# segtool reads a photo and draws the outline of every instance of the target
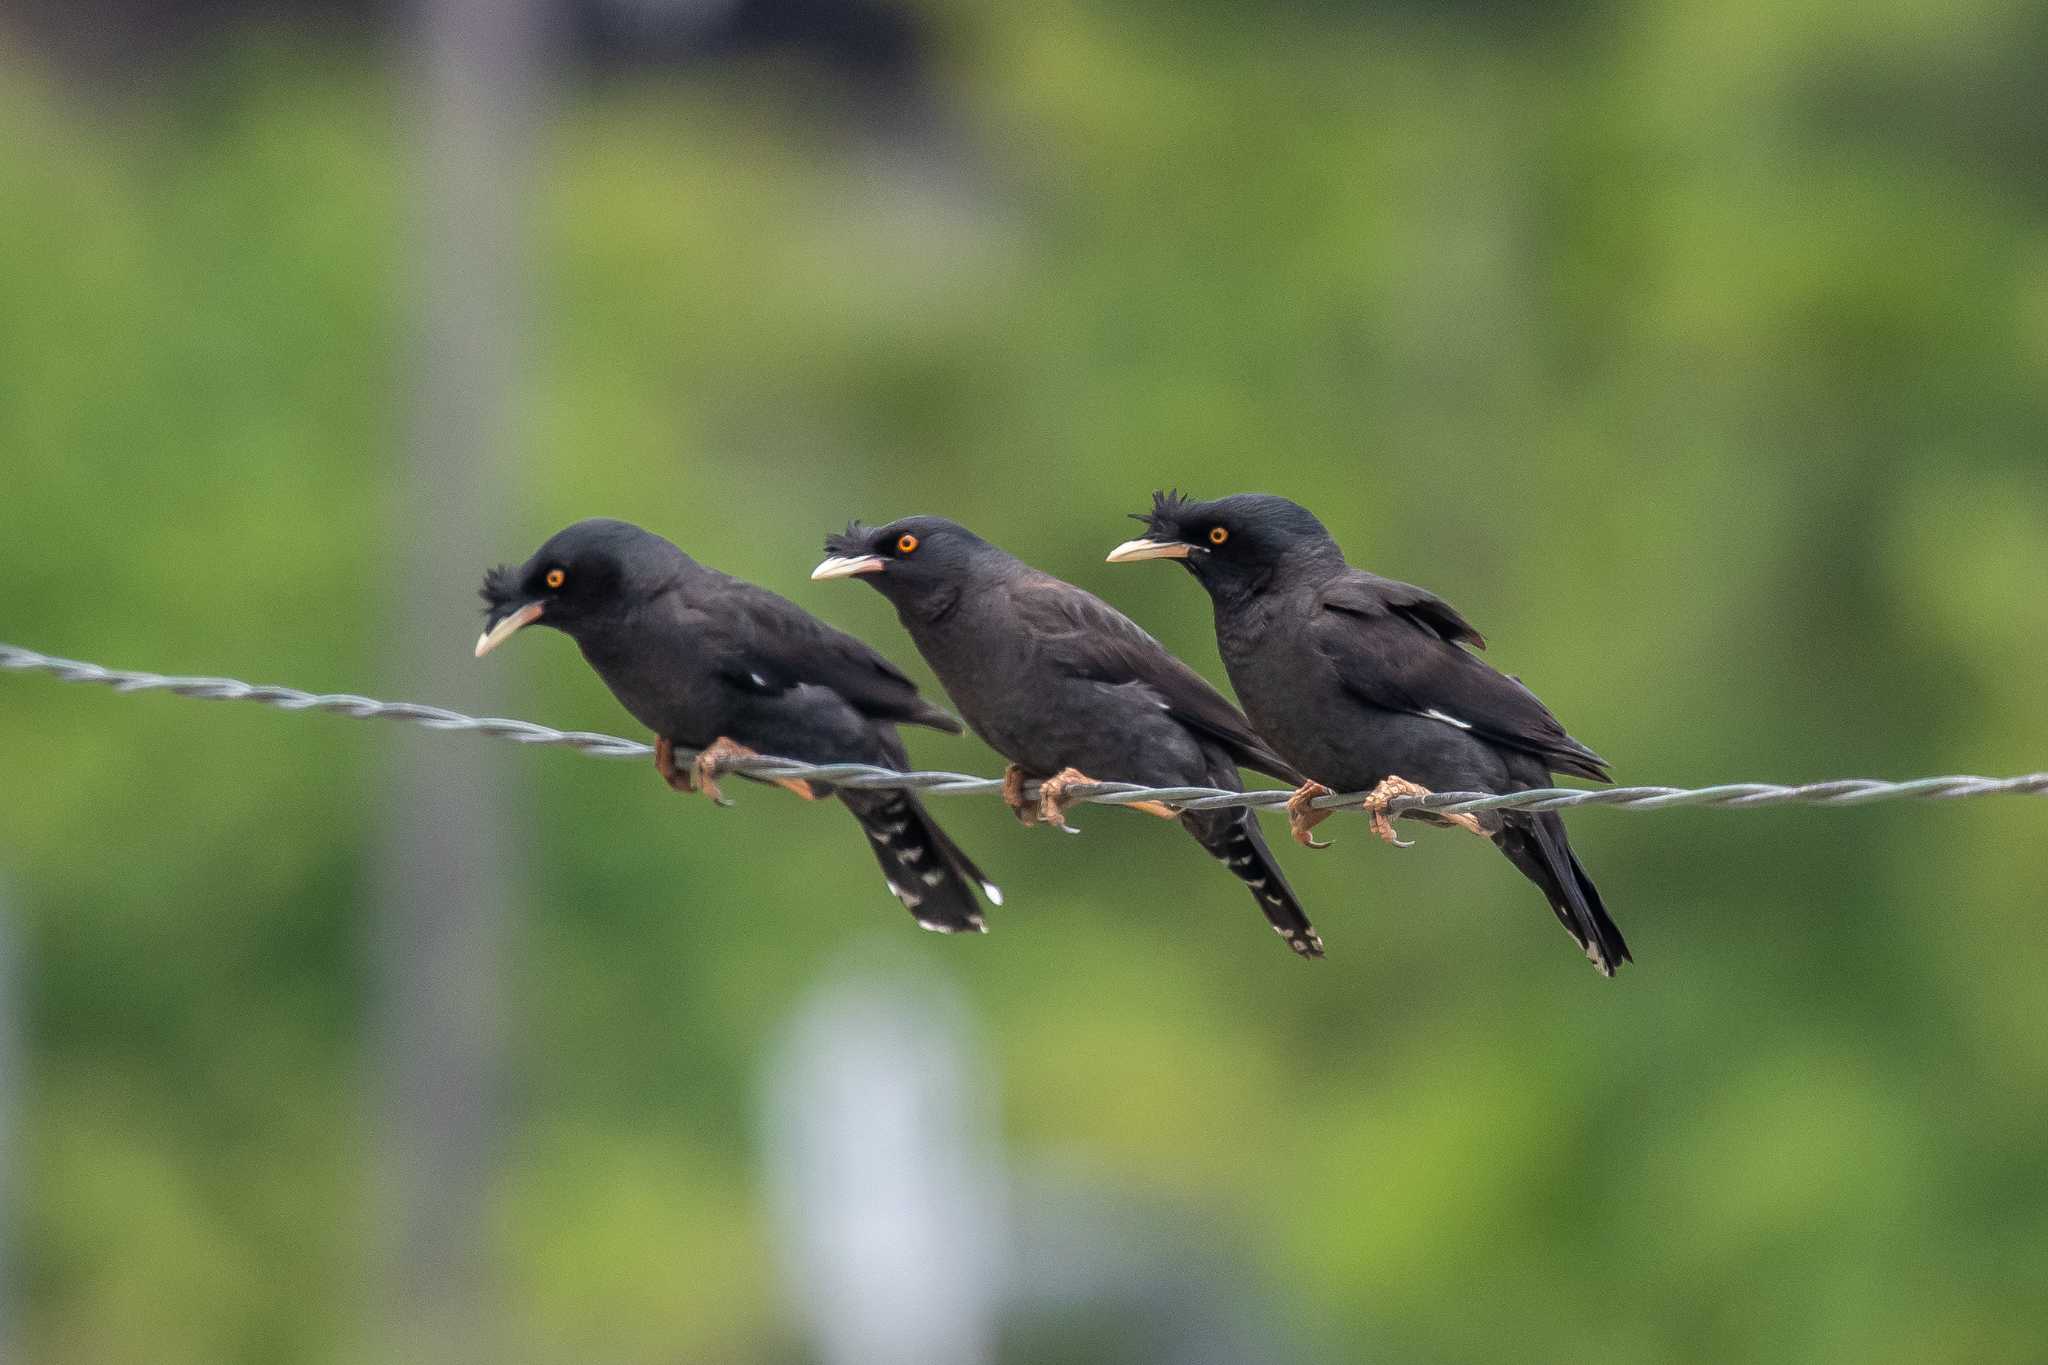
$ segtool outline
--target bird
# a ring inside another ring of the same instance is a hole
[[[1004,797],[1021,821],[1068,828],[1064,815],[1077,787],[1100,781],[1241,789],[1240,765],[1294,783],[1302,778],[1255,734],[1237,707],[1134,622],[1089,592],[1038,570],[951,520],[918,515],[871,528],[856,523],[826,539],[825,558],[812,572],[813,579],[863,577],[894,605],[911,638],[972,730],[1008,760]],[[1300,957],[1321,957],[1324,946],[1248,809],[1182,810],[1148,801],[1136,808],[1176,821],[1247,886],[1268,922]],[[1029,782],[1040,783],[1036,802],[1025,800]]]
[[[1527,686],[1477,657],[1486,641],[1451,605],[1422,588],[1353,568],[1325,526],[1307,508],[1280,496],[1247,493],[1201,502],[1173,492],[1155,493],[1144,536],[1118,545],[1107,556],[1111,563],[1177,558],[1211,597],[1219,652],[1248,718],[1273,749],[1308,778],[1287,804],[1295,839],[1320,848],[1310,832],[1329,813],[1309,803],[1333,791],[1365,791],[1376,834],[1402,847],[1386,812],[1392,799],[1444,790],[1504,793],[1549,785],[1555,772],[1608,782],[1608,763],[1567,731]],[[1554,812],[1495,811],[1449,815],[1405,808],[1400,816],[1462,827],[1490,839],[1546,897],[1554,913],[1600,973],[1610,978],[1631,953]]]
[[[897,725],[913,724],[959,734],[961,721],[924,698],[908,678],[875,650],[767,589],[702,564],[667,539],[626,521],[599,518],[580,521],[553,535],[524,564],[489,570],[482,585],[487,624],[474,649],[480,659],[525,626],[539,624],[566,633],[624,709],[655,734],[655,766],[670,787],[727,804],[717,781],[735,759],[769,755],[817,764],[856,762],[905,771],[910,765]],[[974,888],[999,906],[1003,895],[906,789],[841,789],[816,781],[769,778],[808,800],[836,796],[860,823],[893,894],[926,929],[947,933],[987,931]],[[678,749],[699,751],[689,764],[677,764]]]

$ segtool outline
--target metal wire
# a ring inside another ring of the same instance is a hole
[[[1594,790],[1542,788],[1507,793],[1443,792],[1391,800],[1389,814],[1420,810],[1451,814],[1508,809],[1542,811],[1594,806],[1656,811],[1677,807],[1757,808],[1788,805],[1855,806],[1899,799],[1943,800],[2006,794],[2048,795],[2048,771],[2004,778],[1956,775],[1897,781],[1842,779],[1795,785],[1743,783],[1696,788],[1614,787]],[[183,677],[113,669],[0,643],[0,671],[48,673],[62,681],[108,686],[120,693],[163,691],[199,700],[250,701],[288,711],[323,711],[361,719],[392,719],[439,731],[470,732],[527,745],[563,747],[602,758],[645,758],[654,752],[646,743],[598,733],[560,730],[516,719],[475,717],[420,703],[383,701],[351,694],[314,694],[287,687],[211,677]],[[817,765],[779,758],[730,759],[725,769],[753,777],[816,780],[851,789],[907,789],[941,795],[1001,793],[1003,780],[943,771],[900,772],[861,763]],[[1238,792],[1208,787],[1147,787],[1126,783],[1102,782],[1069,788],[1074,799],[1105,805],[1163,802],[1188,811],[1243,806],[1265,811],[1284,806],[1292,792],[1275,788]],[[1325,810],[1362,805],[1364,792],[1319,797],[1311,804]]]

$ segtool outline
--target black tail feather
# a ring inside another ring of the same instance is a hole
[[[1552,811],[1528,817],[1509,816],[1494,840],[1525,876],[1541,888],[1560,922],[1572,935],[1598,971],[1611,978],[1621,963],[1633,961],[1621,931],[1609,915],[1598,890],[1569,845],[1562,818]]]
[[[924,928],[944,933],[987,932],[976,889],[994,904],[1002,904],[1002,893],[937,824],[913,794],[904,791],[842,792],[838,793],[863,827],[891,890]]]
[[[1306,959],[1324,956],[1323,943],[1264,840],[1255,815],[1245,810],[1223,813],[1190,813],[1182,817],[1183,826],[1215,857],[1248,886],[1261,912],[1294,952]]]

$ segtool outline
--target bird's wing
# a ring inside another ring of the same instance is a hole
[[[1097,680],[1116,687],[1135,682],[1150,690],[1170,716],[1184,726],[1219,742],[1239,765],[1296,784],[1303,778],[1255,734],[1248,721],[1229,700],[1134,622],[1085,590],[1043,574],[1013,582],[1009,593],[1021,625],[1048,659],[1072,676]]]
[[[1353,570],[1318,593],[1309,629],[1317,649],[1334,665],[1346,690],[1373,706],[1432,718],[1502,746],[1526,751],[1544,760],[1552,770],[1607,781],[1605,760],[1569,735],[1543,703],[1517,679],[1498,672],[1461,646],[1483,644],[1477,632],[1449,605],[1420,587]]]
[[[1421,587],[1352,569],[1322,589],[1317,602],[1321,608],[1368,617],[1392,615],[1446,642],[1468,644],[1484,650],[1485,639],[1449,604]]]
[[[725,645],[716,666],[735,687],[774,694],[805,684],[829,687],[864,715],[877,719],[919,724],[957,734],[964,728],[956,717],[921,697],[913,681],[863,641],[830,626],[773,591],[727,576],[712,615]]]

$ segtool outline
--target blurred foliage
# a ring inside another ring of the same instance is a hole
[[[823,533],[848,519],[942,510],[1119,603],[1214,677],[1206,604],[1179,573],[1100,564],[1154,486],[1285,491],[1320,511],[1360,563],[1438,588],[1629,782],[2022,771],[2048,765],[2048,216],[2043,12],[2009,0],[1571,6],[1554,25],[1508,23],[1491,7],[935,6],[950,127],[911,147],[841,117],[778,62],[555,92],[534,187],[518,519],[477,550],[479,571],[580,515],[625,514],[857,631],[926,677],[878,596],[803,580]],[[1354,829],[1327,855],[1287,859],[1332,957],[1292,962],[1230,884],[1151,822],[1094,811],[1077,841],[1023,833],[994,802],[951,801],[944,818],[1012,894],[984,941],[915,935],[840,816],[751,791],[728,813],[674,800],[637,767],[524,751],[502,764],[532,852],[512,1002],[516,1088],[495,1244],[509,1329],[541,1359],[789,1359],[755,1170],[754,1086],[764,1043],[805,985],[870,934],[959,981],[995,1042],[1009,1140],[1180,1208],[1259,1267],[1263,1291],[1331,1359],[2023,1361],[2048,1340],[2047,845],[2038,801],[1766,814],[1581,815],[1573,826],[1640,963],[1601,983],[1499,859],[1446,835],[1397,856]],[[466,649],[475,584],[387,581],[411,321],[405,256],[410,145],[395,77],[375,56],[264,37],[236,41],[150,94],[95,103],[16,52],[0,68],[1,638],[105,663],[379,693],[380,625],[399,586]],[[383,744],[465,741],[106,693],[0,679],[0,845],[29,1033],[14,1230],[29,1360],[338,1360],[356,1348],[367,1247],[366,903]],[[618,732],[629,724],[560,638],[540,637],[491,659],[535,719]],[[976,742],[917,734],[920,761],[993,772]]]

